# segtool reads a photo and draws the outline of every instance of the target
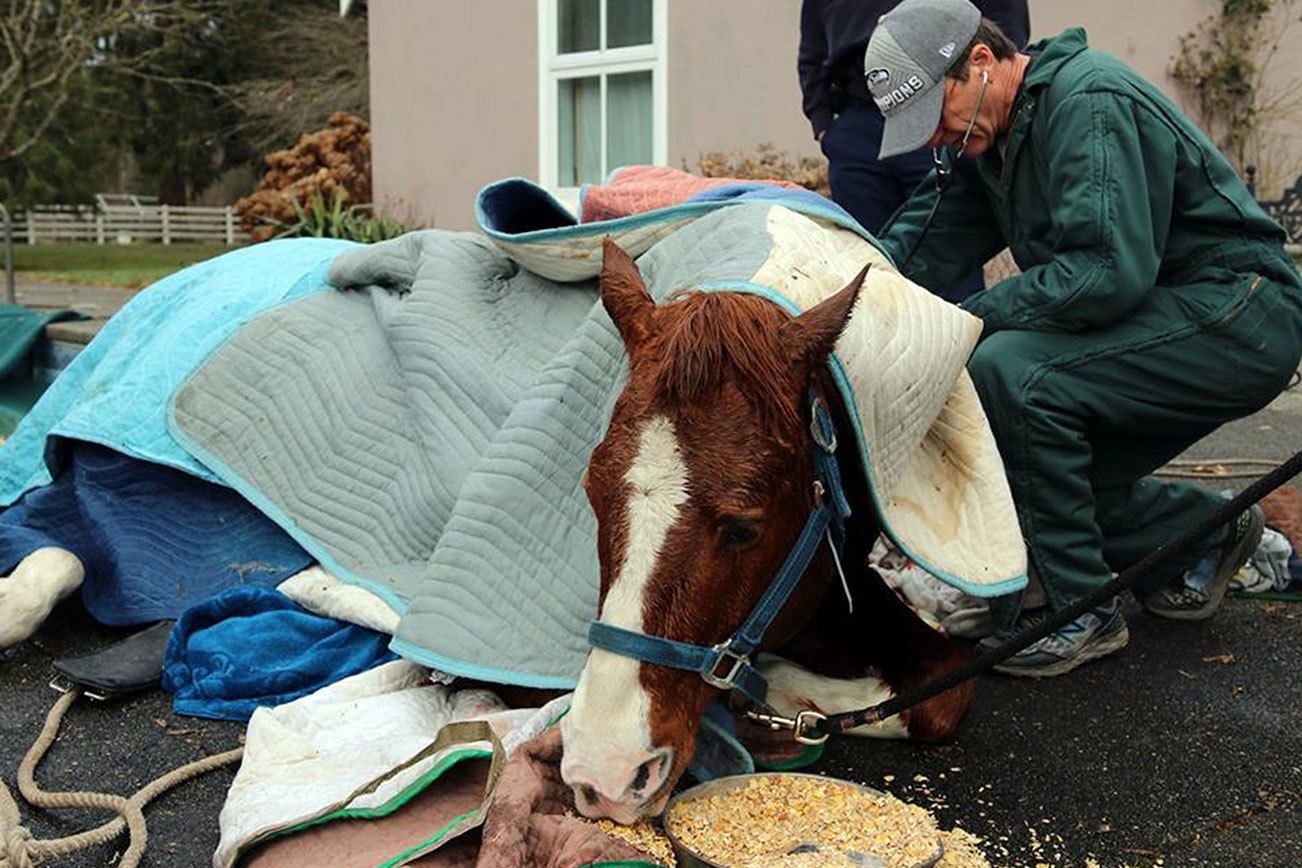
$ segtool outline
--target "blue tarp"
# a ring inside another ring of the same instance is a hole
[[[48,323],[83,317],[78,312],[67,310],[37,310],[0,304],[0,436],[8,436],[34,404],[51,380],[36,368],[35,359],[38,350],[45,342],[44,331]]]

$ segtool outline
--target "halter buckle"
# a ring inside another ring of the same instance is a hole
[[[718,654],[708,668],[700,673],[703,679],[712,686],[726,690],[734,689],[735,681],[743,666],[749,662],[748,656],[731,650],[730,641],[715,645],[710,649]],[[726,660],[732,660],[726,675],[718,675],[719,666]]]

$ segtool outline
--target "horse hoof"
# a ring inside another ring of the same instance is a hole
[[[78,588],[84,577],[84,569],[79,559],[69,551],[52,547],[35,550],[21,561],[9,577],[0,577],[0,648],[10,647],[30,637],[48,616],[56,604]]]

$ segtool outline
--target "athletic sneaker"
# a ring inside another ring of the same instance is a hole
[[[1237,517],[1226,542],[1209,552],[1191,569],[1185,572],[1177,582],[1148,594],[1144,599],[1144,605],[1149,612],[1162,617],[1185,620],[1200,620],[1208,618],[1216,611],[1225,595],[1229,582],[1241,566],[1251,558],[1262,538],[1264,530],[1264,515],[1258,507],[1254,506]]]
[[[1128,630],[1121,609],[1121,597],[1114,597],[1111,601],[1088,612],[994,666],[994,670],[1006,674],[1027,677],[1047,677],[1063,674],[1087,662],[1107,655],[1124,647],[1128,641]]]

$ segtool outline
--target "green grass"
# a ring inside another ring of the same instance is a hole
[[[129,288],[143,287],[184,267],[234,249],[218,243],[193,243],[165,245],[153,243],[141,243],[128,245],[79,243],[14,245],[15,270],[22,276],[35,280]]]

